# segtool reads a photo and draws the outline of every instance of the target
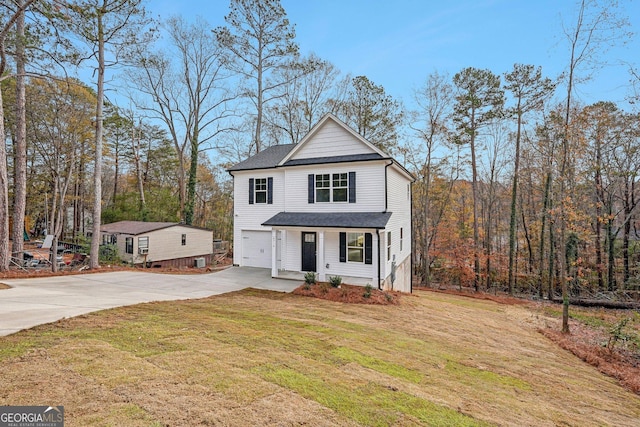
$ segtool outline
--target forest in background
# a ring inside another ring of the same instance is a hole
[[[178,16],[159,22],[149,17],[142,0],[9,0],[0,5],[0,139],[7,141],[0,148],[0,270],[8,269],[10,256],[21,256],[24,235],[16,226],[9,240],[9,223],[25,222],[27,230],[37,235],[45,229],[64,240],[86,240],[94,222],[107,223],[120,220],[175,221],[213,229],[215,239],[232,240],[232,180],[225,168],[271,145],[297,143],[326,112],[333,113],[367,139],[402,162],[417,177],[413,187],[414,266],[417,283],[426,286],[449,285],[546,297],[620,299],[637,298],[640,282],[640,224],[638,220],[640,153],[640,115],[605,100],[586,106],[576,101],[575,91],[604,64],[601,53],[629,38],[627,18],[611,2],[577,1],[577,20],[565,23],[562,30],[566,45],[566,70],[562,76],[548,76],[535,64],[518,64],[500,74],[468,66],[454,75],[433,72],[418,86],[410,107],[386,93],[383,85],[364,76],[345,75],[326,59],[300,55],[294,28],[278,0],[231,0],[225,26],[214,28],[201,18],[189,23]],[[629,64],[629,81],[640,85],[638,70]],[[640,101],[632,84],[627,98]],[[97,251],[98,238],[91,238],[91,252]]]

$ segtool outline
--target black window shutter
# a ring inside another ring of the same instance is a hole
[[[365,233],[365,245],[364,252],[365,264],[372,264],[372,234],[370,233]]]
[[[268,177],[267,180],[267,203],[269,204],[273,204],[273,179],[272,177]]]
[[[346,262],[346,233],[344,232],[340,232],[339,235],[339,261],[342,262]]]
[[[255,179],[251,178],[249,180],[249,204],[254,204],[254,180]]]
[[[349,192],[348,197],[349,198],[348,202],[351,203],[356,203],[356,172],[349,172],[348,177],[348,187],[349,185],[348,192]]]
[[[315,181],[315,177],[314,174],[309,174],[308,177],[308,203],[314,203],[315,199],[314,194]]]

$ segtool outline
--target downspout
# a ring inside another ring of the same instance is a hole
[[[385,171],[384,169],[385,175],[385,204],[383,213],[386,213],[388,209],[388,180],[387,171],[388,167],[392,165],[393,164],[393,160],[389,161],[391,162],[385,165]]]
[[[378,259],[377,266],[378,286],[378,290],[381,290],[381,267],[380,260],[381,262],[380,247],[380,236],[379,229],[376,229],[377,238]]]
[[[388,175],[387,168],[393,164],[393,159],[389,163],[385,164],[384,174],[385,176],[384,185],[385,183],[385,192],[384,190],[385,197],[385,202],[384,209],[383,213],[386,213],[388,209]],[[380,290],[382,289],[381,284],[381,255],[380,242],[381,242],[379,229],[376,229],[376,233],[378,238],[378,263],[377,267],[378,271],[378,289]]]

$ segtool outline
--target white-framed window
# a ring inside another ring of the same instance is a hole
[[[267,178],[256,178],[254,186],[254,199],[256,204],[260,203],[265,204],[267,203]]]
[[[332,202],[348,202],[348,173],[334,173],[332,176]]]
[[[391,259],[391,231],[387,232],[387,261],[390,261]]]
[[[125,253],[128,254],[133,254],[133,237],[125,237]]]
[[[347,233],[347,261],[357,263],[364,263],[364,246],[365,240],[364,233]]]
[[[315,199],[317,203],[340,202],[348,202],[349,184],[348,173],[335,173],[331,174],[315,174]]]
[[[331,196],[331,185],[330,174],[316,174],[315,177],[316,202],[331,202],[330,194]]]
[[[148,249],[149,247],[149,237],[139,237],[138,240],[138,248],[141,249]]]

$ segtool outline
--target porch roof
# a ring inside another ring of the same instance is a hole
[[[367,212],[309,213],[281,212],[261,224],[266,226],[295,227],[321,227],[344,228],[361,228],[384,229],[392,214],[391,212]]]

